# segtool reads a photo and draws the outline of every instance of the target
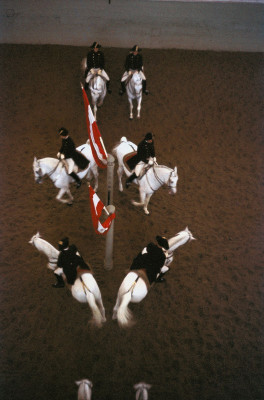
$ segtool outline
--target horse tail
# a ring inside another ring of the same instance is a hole
[[[128,307],[128,305],[131,300],[131,290],[130,290],[123,295],[122,296],[120,303],[120,305],[117,311],[117,319],[119,326],[124,328],[133,325],[133,315],[131,311]]]
[[[91,292],[86,291],[86,295],[87,301],[91,309],[93,316],[92,320],[91,322],[95,324],[97,327],[101,327],[102,325],[102,316],[100,311],[96,303],[94,294]]]

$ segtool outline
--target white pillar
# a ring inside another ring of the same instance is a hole
[[[114,228],[114,218],[111,223],[111,225],[106,235],[106,248],[105,255],[104,266],[106,270],[111,270],[113,267],[113,248]],[[112,205],[111,205],[106,206],[106,207],[109,213],[109,214],[113,214],[115,211],[115,207]]]
[[[108,154],[107,161],[107,196],[106,205],[110,205],[113,204],[113,189],[114,171],[115,159],[112,154]]]

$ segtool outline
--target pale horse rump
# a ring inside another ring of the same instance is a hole
[[[80,303],[88,303],[92,312],[92,318],[91,322],[98,327],[101,327],[106,320],[105,314],[105,310],[103,305],[101,293],[97,283],[92,273],[86,271],[80,275],[82,276],[77,277],[73,285],[67,285],[69,288],[73,297]],[[39,232],[30,239],[29,243],[33,245],[39,252],[45,255],[48,259],[48,268],[54,271],[57,267],[57,262],[59,251],[48,242],[40,237]]]
[[[136,206],[142,206],[145,214],[149,214],[148,208],[148,204],[152,195],[162,186],[165,184],[169,187],[169,194],[174,195],[177,191],[177,185],[178,179],[177,168],[176,166],[172,169],[166,166],[153,164],[153,166],[148,167],[147,172],[140,178],[133,181],[135,183],[139,185],[140,203],[132,200],[132,204]],[[132,141],[128,141],[126,137],[122,137],[117,145],[113,148],[112,153],[116,157],[118,161],[118,165],[117,172],[119,184],[119,189],[122,193],[123,189],[122,178],[124,171],[127,177],[131,175],[131,172],[128,168],[124,162],[124,157],[128,155],[132,152],[137,151],[137,147]]]
[[[78,400],[91,400],[92,398],[92,389],[93,385],[91,381],[87,379],[83,379],[79,381],[75,381],[75,382],[78,387]]]
[[[101,71],[98,67],[97,69],[93,69],[93,75],[89,80],[88,84],[91,96],[93,109],[93,112],[95,120],[97,120],[97,108],[102,106],[107,91],[106,84],[106,76],[104,76],[105,72],[105,71],[99,72]],[[83,72],[83,74],[86,69],[87,64],[86,63],[86,59],[85,57],[82,61],[81,66]],[[88,74],[85,80],[86,80],[87,83]]]
[[[73,205],[73,197],[70,190],[70,183],[74,182],[74,179],[68,175],[64,166],[63,162],[57,159],[49,157],[38,159],[34,156],[33,166],[34,178],[37,183],[42,183],[44,177],[49,177],[52,181],[55,187],[60,188],[59,192],[56,197],[57,200],[61,202],[69,205]],[[98,187],[98,167],[93,157],[91,147],[88,139],[86,143],[76,148],[81,152],[89,161],[88,167],[85,170],[81,171],[77,174],[80,179],[86,178],[89,183],[94,178],[94,190],[97,191]]]
[[[123,281],[118,291],[116,302],[115,306],[114,306],[112,319],[116,319],[120,327],[124,328],[129,327],[134,324],[132,311],[128,308],[129,302],[135,303],[139,303],[145,298],[148,293],[148,289],[146,283],[139,275],[136,271],[130,271],[126,276]],[[185,230],[181,231],[174,236],[168,240],[169,245],[169,249],[167,252],[167,257],[164,265],[161,270],[161,272],[166,272],[173,259],[173,254],[176,249],[186,243],[195,239],[187,226]]]
[[[133,100],[136,100],[137,104],[137,116],[138,120],[140,117],[142,98],[142,77],[140,73],[141,72],[135,71],[131,74],[133,75],[128,79],[128,83],[126,85],[126,90],[129,103],[130,107],[130,114],[129,119],[132,120],[133,118]]]
[[[152,386],[153,385],[148,384],[144,382],[139,382],[133,386],[136,392],[135,396],[135,400],[148,400],[148,392]]]

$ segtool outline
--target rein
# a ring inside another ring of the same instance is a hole
[[[160,184],[160,185],[167,184],[169,188],[173,188],[173,186],[169,185],[168,184],[170,180],[171,176],[173,172],[173,170],[171,171],[168,179],[167,182],[163,182],[161,178],[158,176],[154,166],[153,164],[153,172],[154,176],[156,179]],[[146,173],[146,179],[148,184],[150,188],[153,192],[157,191],[159,189],[153,189],[151,185],[150,184],[147,173],[152,169],[150,168]],[[169,169],[168,167],[159,165],[159,167],[167,169]]]
[[[61,161],[60,159],[57,164],[53,169],[53,170],[41,177],[44,178],[47,176],[47,177],[51,177],[51,175],[55,172],[59,165]],[[39,167],[41,170],[40,164]],[[39,165],[39,162],[38,163]]]

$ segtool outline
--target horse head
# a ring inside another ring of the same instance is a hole
[[[29,242],[29,244],[33,244],[32,245],[34,244],[34,240],[40,237],[40,233],[38,232],[34,235],[33,235]]]
[[[42,180],[43,174],[42,170],[40,166],[39,159],[38,161],[36,157],[34,157],[33,165],[33,169],[35,180],[38,183],[42,183]]]
[[[176,194],[177,190],[177,184],[178,180],[177,167],[175,167],[170,174],[169,180],[168,180],[167,184],[169,188],[169,194],[173,195]]]
[[[136,392],[136,400],[148,400],[148,390],[153,386],[144,382],[140,382],[140,383],[134,385],[134,388]]]
[[[78,387],[79,387],[78,392],[78,399],[83,400],[91,400],[92,391],[91,390],[93,386],[92,382],[87,379],[82,379],[84,380],[76,381],[75,382]]]

